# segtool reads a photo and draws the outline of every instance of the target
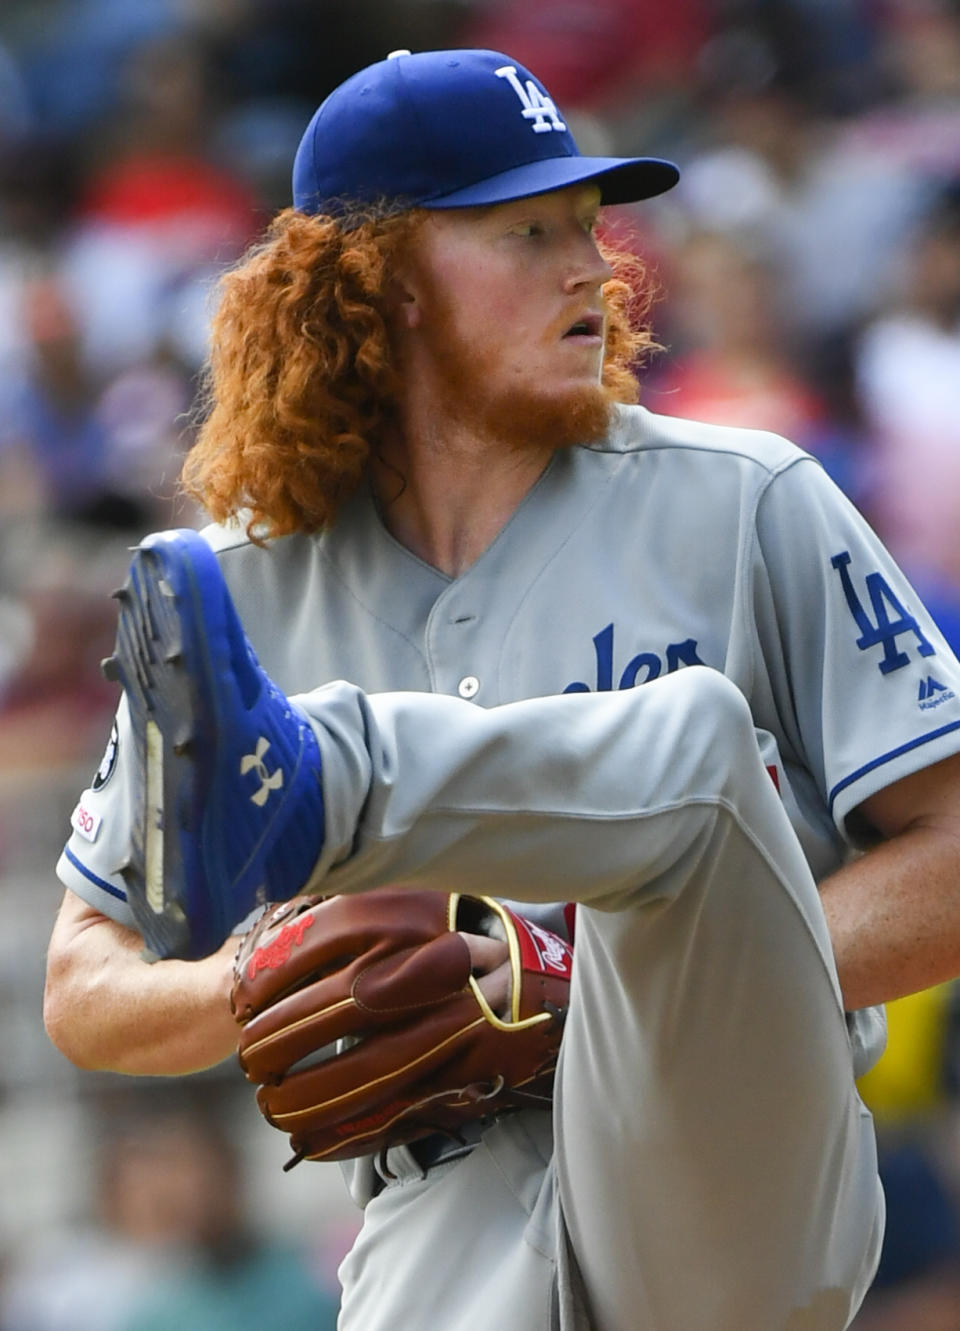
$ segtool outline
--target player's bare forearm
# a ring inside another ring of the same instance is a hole
[[[960,976],[960,909],[957,890],[960,883],[960,757],[951,758],[879,791],[862,805],[862,814],[888,839],[821,883],[821,896],[832,938],[845,1005],[849,1010],[890,1000]]]
[[[199,962],[163,961],[147,965],[142,958],[142,942],[137,934],[113,922],[67,891],[50,941],[43,1017],[50,1038],[65,1056],[80,1067],[136,1075],[181,1075],[212,1066],[235,1052],[238,1032],[228,1004],[236,939],[229,939],[219,951]]]

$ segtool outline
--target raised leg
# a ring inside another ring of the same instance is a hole
[[[361,783],[367,791],[352,854],[328,876],[327,890],[357,890],[385,878],[530,900],[578,900],[575,982],[556,1093],[554,1162],[562,1220],[597,1331],[842,1331],[866,1290],[878,1253],[883,1215],[870,1120],[855,1091],[851,1052],[826,928],[813,879],[757,750],[750,714],[738,690],[714,672],[692,669],[627,694],[537,700],[485,713],[450,700],[401,695],[368,699],[337,693],[334,709],[315,708],[327,773],[362,770],[344,718],[359,707],[370,765]],[[339,804],[335,788],[327,788],[327,809]]]

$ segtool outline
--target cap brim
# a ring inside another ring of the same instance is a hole
[[[654,197],[672,188],[679,180],[679,171],[673,163],[655,158],[608,158],[573,155],[539,160],[506,171],[477,183],[438,197],[422,199],[419,205],[428,209],[444,209],[495,204],[548,192],[579,183],[594,182],[601,187],[603,205],[634,202]]]

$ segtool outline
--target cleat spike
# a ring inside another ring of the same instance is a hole
[[[117,656],[113,655],[102,660],[100,666],[101,672],[108,681],[120,683],[122,679],[121,667]]]

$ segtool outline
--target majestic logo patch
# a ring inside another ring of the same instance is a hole
[[[105,786],[115,770],[118,758],[119,738],[117,725],[114,721],[106,748],[99,767],[92,781],[92,789],[97,792]]]
[[[527,80],[525,85],[520,82],[515,66],[509,65],[496,70],[495,75],[508,81],[521,102],[523,117],[531,123],[531,127],[535,133],[541,133],[566,130],[566,124],[560,119],[556,106],[550,97],[539,89],[532,80]]]
[[[261,783],[258,789],[250,796],[250,800],[260,808],[265,804],[271,792],[280,789],[283,785],[283,768],[277,768],[273,773],[269,772],[263,759],[270,748],[270,742],[261,736],[258,739],[254,754],[243,755],[240,765],[240,772],[242,776],[254,769]]]
[[[918,705],[921,710],[928,710],[956,697],[955,692],[929,674],[926,679],[921,681],[918,692]]]
[[[880,572],[876,570],[866,575],[865,586],[874,616],[872,620],[854,587],[849,568],[851,557],[847,550],[832,556],[831,564],[838,572],[846,601],[860,632],[855,644],[862,652],[880,645],[883,649],[883,657],[877,664],[881,674],[886,675],[909,664],[910,658],[897,641],[902,635],[911,634],[916,638],[915,648],[920,657],[934,656],[935,650],[923,633],[916,618],[905,608]]]

